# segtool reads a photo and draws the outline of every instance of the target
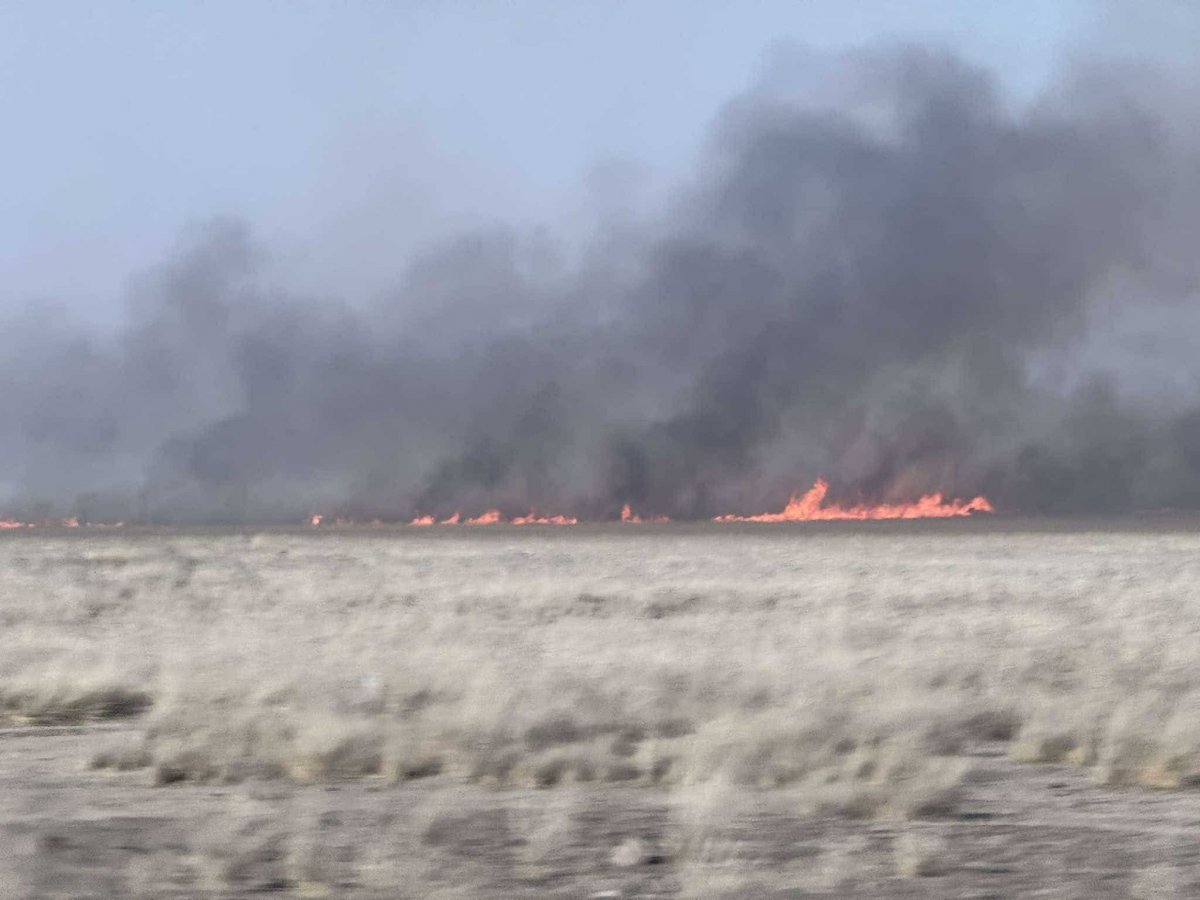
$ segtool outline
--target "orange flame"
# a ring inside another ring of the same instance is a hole
[[[466,525],[488,525],[497,524],[502,522],[502,516],[499,510],[494,508],[486,511],[480,515],[466,520]]]
[[[963,517],[978,513],[994,512],[991,503],[983,496],[977,496],[970,500],[948,499],[940,492],[928,494],[911,503],[856,504],[847,506],[838,503],[826,504],[830,484],[824,479],[819,477],[804,495],[793,495],[782,511],[743,516],[734,514],[718,515],[712,519],[717,522],[744,522],[767,523],[842,520],[873,520]],[[571,515],[542,515],[532,509],[526,514],[507,519],[499,509],[491,508],[474,517],[464,517],[460,510],[441,520],[430,514],[415,515],[407,524],[416,527],[429,527],[437,525],[552,525],[559,526],[576,525],[581,520]],[[671,522],[669,517],[657,514],[641,516],[626,502],[620,509],[620,522],[628,524]],[[26,523],[13,520],[0,520],[0,530],[8,528],[35,527],[35,523]],[[316,526],[329,523],[325,515],[318,513],[310,517],[310,524]],[[67,527],[79,527],[77,519],[66,519],[56,523],[43,523]],[[358,525],[354,520],[337,517],[331,523],[340,526]],[[376,519],[367,524],[382,525],[381,520]]]
[[[732,514],[714,516],[714,521],[770,523],[810,521],[907,519],[963,517],[978,513],[994,512],[991,503],[981,495],[970,500],[952,499],[947,501],[941,492],[930,493],[911,503],[893,503],[842,505],[837,503],[825,505],[829,489],[828,482],[819,477],[811,488],[801,496],[793,495],[782,511],[745,516]],[[419,515],[409,521],[409,526],[426,527],[437,525],[493,525],[497,524],[524,525],[577,525],[580,519],[567,515],[541,515],[534,511],[506,520],[500,510],[492,508],[477,516],[464,519],[460,510],[439,521],[432,515]],[[640,516],[629,503],[624,503],[620,513],[620,522],[630,524],[641,524],[647,522],[671,522],[670,518],[663,515]],[[35,527],[32,523],[0,520],[0,528]],[[309,521],[314,527],[326,521],[322,514],[314,514]],[[354,525],[354,521],[340,518],[334,519],[335,525]],[[64,520],[60,524],[66,527],[78,527],[78,521]],[[369,524],[382,524],[378,519]]]
[[[785,522],[808,521],[940,518],[967,516],[977,512],[993,512],[993,507],[985,497],[977,496],[968,502],[957,499],[946,501],[940,492],[923,496],[914,503],[900,504],[862,504],[846,507],[837,504],[823,506],[830,485],[823,478],[818,478],[812,487],[800,497],[793,495],[782,512],[746,516],[726,515],[714,517],[715,522]]]
[[[104,522],[83,522],[77,517],[68,517],[57,520],[25,521],[10,519],[0,519],[0,530],[28,529],[37,528],[67,528],[72,529],[84,527],[89,528],[119,528],[124,526],[124,521]]]
[[[664,515],[652,515],[645,519],[638,514],[634,513],[629,503],[625,503],[622,508],[620,520],[624,523],[635,524],[641,524],[644,522],[670,522],[670,518]]]
[[[548,516],[538,515],[532,508],[528,514],[507,520],[507,524],[518,525],[578,525],[578,519],[572,516],[560,515]],[[433,515],[419,515],[410,520],[408,524],[412,526],[425,527],[436,525],[454,525],[463,523],[461,512],[457,512],[439,522]],[[465,525],[482,525],[505,524],[506,520],[498,509],[492,508],[477,516],[465,519]]]
[[[527,515],[514,517],[510,523],[514,525],[573,525],[578,524],[578,519],[574,517],[560,515],[550,516],[549,517],[536,515],[531,509]]]

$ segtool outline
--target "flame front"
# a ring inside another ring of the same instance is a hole
[[[527,515],[514,517],[511,521],[511,524],[518,525],[574,525],[579,523],[576,517],[560,515],[550,516],[538,516],[532,509]]]
[[[651,515],[647,518],[644,518],[633,511],[630,503],[625,503],[622,508],[620,519],[622,523],[637,524],[641,524],[645,522],[659,523],[671,521],[670,517],[663,515]]]
[[[993,513],[992,504],[981,494],[970,500],[946,499],[941,492],[930,493],[911,503],[858,504],[847,506],[836,503],[825,505],[830,485],[822,478],[818,478],[810,489],[801,495],[793,495],[782,511],[747,515],[726,514],[713,517],[713,521],[724,523],[750,522],[763,523],[845,520],[878,520],[965,517],[977,513]],[[528,513],[507,519],[499,509],[493,508],[472,517],[465,517],[460,510],[440,520],[431,514],[417,514],[406,523],[410,526],[422,527],[459,525],[572,526],[580,523],[579,517],[564,514],[544,515],[531,509]],[[112,528],[124,526],[123,522],[85,522],[74,516],[57,520],[28,521],[0,517],[0,531],[36,528]],[[331,518],[322,513],[312,513],[307,521],[312,527],[329,526],[384,525],[378,518],[365,522],[339,516]],[[620,510],[620,523],[632,524],[671,522],[669,517],[657,514],[639,515],[628,502]]]
[[[532,508],[528,514],[516,516],[506,520],[500,510],[494,508],[486,511],[477,516],[463,519],[461,513],[457,511],[446,519],[438,520],[431,514],[417,515],[408,522],[409,526],[426,527],[437,525],[456,525],[463,524],[476,526],[502,524],[521,525],[576,525],[579,521],[576,517],[563,515],[546,516],[537,514]]]
[[[784,509],[777,513],[764,513],[748,516],[724,515],[713,517],[716,522],[778,522],[944,518],[967,516],[977,512],[993,512],[993,507],[985,497],[977,496],[969,501],[957,499],[946,501],[940,492],[925,495],[913,503],[887,504],[859,504],[847,507],[839,504],[823,505],[829,489],[828,482],[819,477],[812,487],[800,497],[793,495]]]
[[[124,521],[102,522],[82,522],[77,516],[54,520],[27,521],[5,518],[0,520],[0,531],[20,529],[45,528],[56,528],[75,529],[83,527],[92,528],[119,528],[124,526]]]
[[[477,516],[466,520],[466,525],[489,525],[502,523],[503,519],[501,512],[497,509],[492,508]]]
[[[713,517],[713,521],[724,523],[750,522],[761,523],[848,520],[880,520],[964,517],[977,513],[993,513],[992,504],[982,495],[969,500],[953,499],[947,500],[942,492],[928,494],[911,503],[890,503],[843,505],[839,503],[826,504],[830,485],[824,478],[818,478],[810,489],[801,495],[793,495],[782,511],[748,515],[726,514]],[[506,518],[499,508],[491,508],[475,516],[464,516],[460,510],[441,520],[431,514],[417,514],[406,523],[410,526],[422,527],[461,525],[537,525],[566,526],[579,524],[579,517],[564,514],[544,515],[531,509],[527,514]],[[658,514],[639,515],[628,502],[621,507],[620,523],[633,524],[671,522],[670,517]],[[328,523],[327,517],[322,514],[313,514],[309,523],[315,527]],[[25,523],[0,520],[0,528],[26,527]],[[333,520],[334,525],[355,525],[355,521],[338,517]],[[71,519],[60,524],[71,526]],[[383,524],[376,519],[372,524]]]

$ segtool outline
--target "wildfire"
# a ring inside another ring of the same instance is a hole
[[[846,507],[839,504],[823,505],[830,485],[819,477],[812,487],[800,497],[793,495],[784,509],[777,513],[765,513],[747,516],[725,515],[714,517],[715,522],[776,522],[942,518],[967,516],[977,512],[992,512],[993,508],[985,497],[977,496],[969,501],[957,499],[946,501],[940,492],[929,494],[912,503],[890,504],[860,504]]]
[[[826,504],[830,484],[822,478],[818,478],[810,489],[801,495],[793,495],[782,511],[743,516],[732,514],[714,516],[713,521],[770,523],[812,521],[909,519],[963,517],[978,513],[993,512],[992,504],[982,495],[969,500],[953,499],[947,500],[941,492],[930,493],[911,503],[891,503],[843,505],[838,503]],[[460,510],[441,520],[431,514],[417,514],[406,523],[411,527],[508,525],[523,526],[530,525],[569,526],[579,524],[578,517],[563,514],[543,515],[531,509],[527,514],[506,518],[498,508],[492,508],[472,517],[465,517]],[[657,523],[670,522],[669,516],[655,514],[640,515],[626,502],[620,512],[620,522],[627,524]],[[328,524],[348,526],[358,524],[354,520],[337,517],[330,522],[324,514],[313,514],[308,521],[314,527]],[[24,523],[0,520],[0,528],[27,527]],[[78,527],[78,520],[64,520],[61,525],[68,527]],[[377,519],[368,524],[379,525],[384,524]]]
[[[578,525],[578,518],[562,515],[546,516],[538,515],[533,509],[526,515],[516,516],[506,521],[501,512],[493,508],[475,517],[463,520],[460,512],[456,512],[448,518],[438,521],[433,515],[419,515],[410,520],[408,524],[412,526],[425,527],[437,525],[455,525],[459,524],[476,525],[510,524],[515,525]]]
[[[537,516],[531,509],[527,515],[514,517],[511,521],[511,524],[518,525],[573,525],[578,524],[578,519],[574,517],[560,515],[550,516]]]
[[[466,525],[487,525],[498,524],[503,521],[502,515],[499,510],[493,508],[486,511],[480,515],[466,520]]]
[[[641,524],[645,522],[669,522],[670,518],[663,515],[652,515],[645,519],[633,511],[629,503],[623,505],[621,512],[621,522],[632,524]]]
[[[63,519],[38,521],[26,521],[11,519],[0,519],[0,531],[7,530],[41,528],[61,528],[74,529],[83,527],[90,528],[117,528],[122,527],[126,524],[122,521],[108,522],[83,522],[77,517],[68,517]]]

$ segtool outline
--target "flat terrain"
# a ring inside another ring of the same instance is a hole
[[[1030,523],[999,520],[848,525],[326,530],[253,534],[212,532],[19,533],[0,536],[0,897],[656,897],[1191,897],[1200,891],[1200,531],[1189,521]]]

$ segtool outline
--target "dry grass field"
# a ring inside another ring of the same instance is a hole
[[[1045,525],[976,521],[838,526],[605,526],[553,529],[325,529],[291,533],[21,533],[0,538],[0,897],[244,897],[266,892],[313,897],[927,897],[1188,897],[1200,879],[1200,541],[1187,523]]]

